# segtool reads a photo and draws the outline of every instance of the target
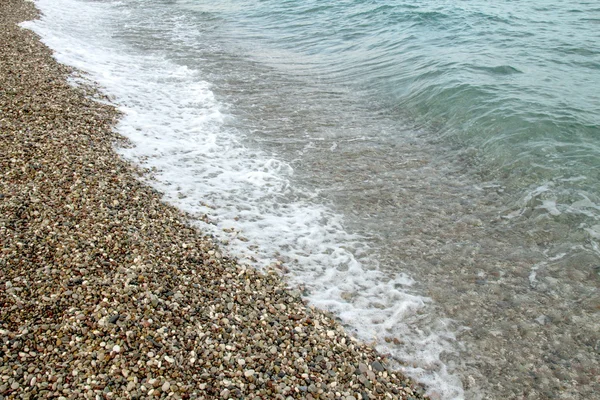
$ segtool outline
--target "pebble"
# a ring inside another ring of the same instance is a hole
[[[359,363],[358,369],[360,373],[366,374],[369,370],[368,366],[367,365],[363,363]]]
[[[379,372],[383,372],[385,369],[382,364],[378,361],[374,361],[371,365],[374,370]]]

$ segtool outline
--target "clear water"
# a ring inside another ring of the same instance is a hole
[[[165,193],[165,198],[198,218],[196,223],[213,234],[239,260],[261,267],[283,261],[287,278],[315,305],[335,312],[351,333],[372,342],[398,362],[397,367],[426,385],[432,398],[471,398],[592,399],[600,392],[600,6],[596,2],[516,1],[314,1],[234,0],[128,1],[38,0],[44,19],[24,25],[39,33],[61,62],[76,66],[100,84],[126,114],[118,129],[137,146],[118,150],[126,157],[155,171],[151,183]]]

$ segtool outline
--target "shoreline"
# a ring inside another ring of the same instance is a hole
[[[91,100],[83,87],[74,88],[66,82],[72,69],[57,63],[35,34],[15,24],[38,16],[33,4],[22,0],[7,0],[0,5],[0,104],[1,116],[0,235],[3,239],[0,276],[0,398],[82,397],[87,398],[326,398],[336,399],[423,398],[422,389],[399,373],[387,370],[385,357],[347,335],[339,324],[325,313],[308,306],[299,296],[291,293],[278,275],[249,269],[224,256],[209,238],[187,224],[184,213],[162,202],[161,195],[138,179],[142,172],[119,157],[112,147],[115,142],[125,140],[112,130],[120,115],[115,108]]]

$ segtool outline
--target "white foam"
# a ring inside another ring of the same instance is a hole
[[[558,208],[556,202],[556,200],[552,199],[542,199],[542,204],[536,207],[536,209],[542,209],[546,210],[549,214],[553,216],[557,216],[561,214],[561,212]]]
[[[195,216],[208,215],[213,223],[194,222],[226,244],[226,250],[244,262],[261,267],[283,259],[290,269],[291,284],[305,286],[312,304],[336,313],[345,325],[361,339],[376,342],[379,350],[388,353],[405,363],[404,372],[430,387],[430,393],[445,399],[456,399],[465,397],[460,380],[449,372],[440,359],[441,354],[453,352],[455,339],[449,328],[450,320],[440,320],[435,331],[416,330],[414,322],[423,317],[430,301],[411,290],[412,280],[402,273],[391,275],[382,273],[374,260],[358,258],[368,247],[361,238],[344,230],[342,217],[325,206],[314,202],[312,193],[295,186],[289,181],[295,172],[288,163],[242,145],[243,133],[227,127],[228,116],[199,72],[173,63],[159,52],[145,53],[130,47],[111,34],[111,27],[123,25],[136,15],[117,7],[117,2],[86,2],[74,0],[39,0],[35,3],[45,14],[41,20],[22,24],[38,33],[46,44],[55,50],[58,61],[82,69],[110,95],[125,115],[116,128],[136,145],[132,148],[119,150],[124,157],[156,171],[156,180],[151,183],[165,195],[166,200]],[[404,341],[404,346],[386,345],[384,340],[389,336]]]
[[[600,224],[585,228],[585,229],[592,237],[596,239],[600,239]]]

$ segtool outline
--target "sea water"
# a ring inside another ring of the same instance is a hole
[[[233,256],[260,269],[275,264],[294,288],[300,288],[310,303],[333,312],[352,335],[376,345],[401,370],[425,385],[432,398],[454,399],[469,398],[592,399],[600,392],[600,7],[596,2],[547,0],[486,2],[481,0],[368,1],[364,0],[299,1],[295,0],[37,0],[42,20],[22,24],[38,33],[60,61],[84,71],[86,80],[95,81],[125,115],[117,127],[135,146],[117,149],[124,157],[152,171],[147,178],[169,201],[192,215],[192,223],[209,233]]]

